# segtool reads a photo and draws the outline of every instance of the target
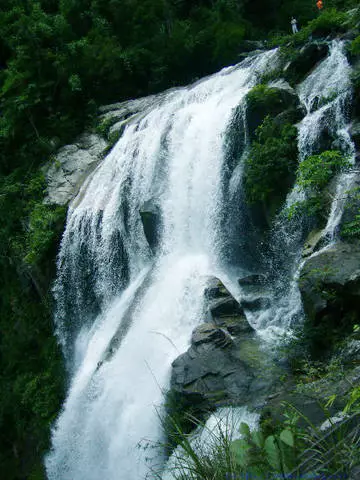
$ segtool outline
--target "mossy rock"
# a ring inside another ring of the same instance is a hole
[[[318,357],[329,351],[345,336],[352,332],[353,326],[360,322],[359,306],[360,296],[360,241],[352,244],[339,242],[330,248],[315,256],[309,258],[305,263],[300,274],[299,283],[306,319],[304,330],[311,352]]]
[[[288,109],[293,108],[299,105],[299,101],[297,95],[287,89],[268,86],[261,84],[252,89],[247,95],[246,99],[247,103],[247,124],[250,138],[254,140],[256,130],[262,123],[266,116],[274,117]]]
[[[285,67],[283,72],[285,79],[291,83],[292,85],[300,83],[315,66],[328,55],[329,51],[328,43],[322,42],[322,43],[315,42],[304,45],[300,50],[292,50],[291,59]]]

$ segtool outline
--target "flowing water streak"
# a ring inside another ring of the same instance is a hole
[[[58,305],[57,316],[58,334],[62,342],[72,375],[68,397],[53,432],[52,449],[45,461],[49,480],[132,480],[145,478],[148,467],[144,457],[156,457],[158,452],[148,449],[143,455],[135,446],[144,439],[155,441],[161,439],[160,426],[153,406],[162,402],[162,390],[168,386],[171,361],[187,347],[192,329],[202,320],[205,276],[217,273],[222,191],[223,146],[226,129],[235,108],[258,79],[258,74],[273,67],[276,51],[270,51],[227,69],[187,89],[179,89],[160,96],[158,102],[138,121],[131,122],[113,151],[99,167],[71,207],[60,252],[58,281],[55,290]],[[153,261],[143,233],[139,213],[142,204],[156,195],[163,220],[163,234],[158,256]]]
[[[350,75],[351,69],[344,52],[344,43],[336,40],[331,43],[329,54],[300,85],[298,93],[302,105],[306,111],[306,115],[298,126],[298,146],[300,162],[310,155],[319,153],[323,135],[330,136],[332,140],[331,148],[338,149],[354,161],[354,146],[348,131],[349,122],[348,111],[352,93]],[[273,339],[282,335],[288,331],[290,326],[297,322],[302,315],[302,306],[298,283],[298,278],[302,265],[301,254],[303,246],[303,232],[304,222],[300,220],[301,224],[295,221],[293,225],[286,219],[286,211],[297,202],[305,201],[305,193],[295,185],[287,197],[283,211],[279,217],[273,232],[272,244],[274,261],[278,262],[273,301],[271,307],[251,321],[259,328],[260,335],[265,339]],[[334,233],[340,221],[345,201],[345,193],[351,186],[354,176],[346,173],[339,176],[337,180],[336,191],[327,224],[323,232],[323,236],[328,241],[334,239]]]

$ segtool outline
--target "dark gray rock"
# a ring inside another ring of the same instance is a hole
[[[271,302],[270,298],[264,297],[258,297],[256,298],[248,298],[241,300],[241,307],[242,307],[246,310],[253,311],[266,309],[270,307],[271,303]]]
[[[253,328],[249,324],[242,308],[238,301],[235,299],[224,285],[217,277],[208,277],[208,285],[204,292],[205,298],[208,301],[207,316],[209,324],[214,325],[218,328],[224,329],[231,335],[238,335],[242,333],[253,332]]]
[[[306,319],[304,327],[308,340],[308,344],[311,355],[317,358],[321,358],[338,348],[339,343],[352,333],[354,325],[360,323],[360,312],[359,308],[360,296],[360,242],[349,244],[339,242],[333,246],[314,255],[305,262],[300,275],[299,284]]]
[[[213,320],[213,323],[218,327],[226,330],[229,334],[233,336],[237,336],[248,333],[254,332],[254,330],[248,322],[245,315],[237,315],[233,316],[219,317]]]
[[[238,302],[231,296],[226,297],[212,300],[209,305],[209,310],[213,319],[226,316],[244,315],[243,310]]]
[[[301,48],[290,62],[284,67],[284,76],[290,83],[295,84],[301,82],[304,77],[322,60],[328,55],[329,50],[328,43],[324,42],[311,42]]]
[[[223,298],[231,296],[230,292],[227,289],[220,280],[216,277],[209,277],[207,281],[208,285],[205,290],[204,294],[206,298],[210,300],[215,299]]]
[[[210,323],[206,323],[199,326],[193,331],[191,340],[192,344],[196,346],[201,344],[208,343],[213,343],[214,345],[224,347],[232,343],[232,339],[229,333],[226,329]]]
[[[158,245],[161,229],[161,211],[159,206],[155,199],[150,199],[143,204],[140,210],[140,214],[143,226],[145,236],[151,249],[154,251]]]
[[[302,269],[300,276],[299,284],[306,315],[311,318],[314,318],[329,306],[333,305],[338,300],[346,310],[346,302],[350,302],[348,306],[354,302],[360,300],[360,243],[350,244],[339,242],[330,248],[317,255],[310,258],[306,261]]]
[[[243,404],[249,401],[258,401],[264,400],[272,386],[278,380],[281,368],[269,359],[267,353],[262,351],[260,342],[254,332],[245,333],[229,342],[218,342],[218,330],[213,324],[208,331],[204,325],[199,327],[193,332],[192,345],[188,351],[177,358],[172,364],[171,391],[176,394],[178,398],[187,398],[194,396],[201,400],[203,411],[225,405]]]

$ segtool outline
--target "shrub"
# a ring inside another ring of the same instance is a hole
[[[275,106],[279,101],[279,89],[270,87],[264,84],[259,84],[251,89],[247,96],[247,102],[250,107],[256,107],[259,105],[264,105],[270,108]]]
[[[354,55],[360,55],[360,35],[353,40],[350,46],[350,52]]]
[[[61,206],[51,205],[47,205],[42,203],[38,203],[31,212],[29,220],[29,224],[27,236],[27,251],[24,259],[26,263],[31,264],[39,263],[53,245],[54,240],[59,236],[59,230],[63,227],[66,212],[66,208]]]
[[[346,239],[360,238],[360,187],[357,187],[347,192],[348,198],[345,207],[345,215],[349,213],[351,218],[347,220],[342,224],[341,231],[341,236]]]
[[[291,124],[280,125],[268,116],[256,132],[256,139],[253,143],[248,157],[245,163],[244,185],[247,199],[249,203],[264,202],[271,200],[275,193],[283,196],[287,191],[294,178],[297,164],[297,129]]]
[[[306,193],[306,199],[300,202],[296,202],[287,209],[286,213],[289,219],[295,216],[307,215],[309,217],[317,217],[319,220],[327,218],[328,209],[332,198],[330,194],[326,192],[326,188],[334,176],[350,166],[349,160],[339,151],[330,150],[317,155],[307,157],[300,165],[297,172],[297,183],[298,189]]]
[[[333,177],[342,170],[350,165],[349,161],[343,156],[341,152],[330,150],[331,151],[326,151],[320,154],[307,157],[300,165],[298,171],[298,183],[299,187],[305,190],[308,189],[318,192],[322,191],[328,184]]]
[[[178,427],[178,435],[181,440],[181,447],[174,452],[171,464],[171,477],[177,480],[222,480],[226,478],[257,478],[261,479],[292,478],[305,478],[337,474],[346,476],[357,462],[360,450],[360,436],[357,428],[353,429],[350,421],[360,414],[360,388],[355,386],[350,391],[344,403],[344,420],[337,424],[333,422],[329,409],[337,399],[336,395],[331,395],[325,405],[319,404],[330,429],[325,430],[315,424],[300,410],[288,403],[282,402],[282,418],[268,427],[263,421],[258,429],[251,431],[247,423],[241,423],[239,428],[240,438],[234,440],[236,421],[229,415],[224,422],[219,421],[215,428],[211,429],[197,421],[198,429],[205,431],[206,443],[202,442],[202,436],[197,434],[191,438]]]

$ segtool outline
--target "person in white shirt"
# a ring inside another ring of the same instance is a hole
[[[291,23],[293,35],[294,33],[295,35],[298,31],[297,20],[293,17],[292,16]]]

